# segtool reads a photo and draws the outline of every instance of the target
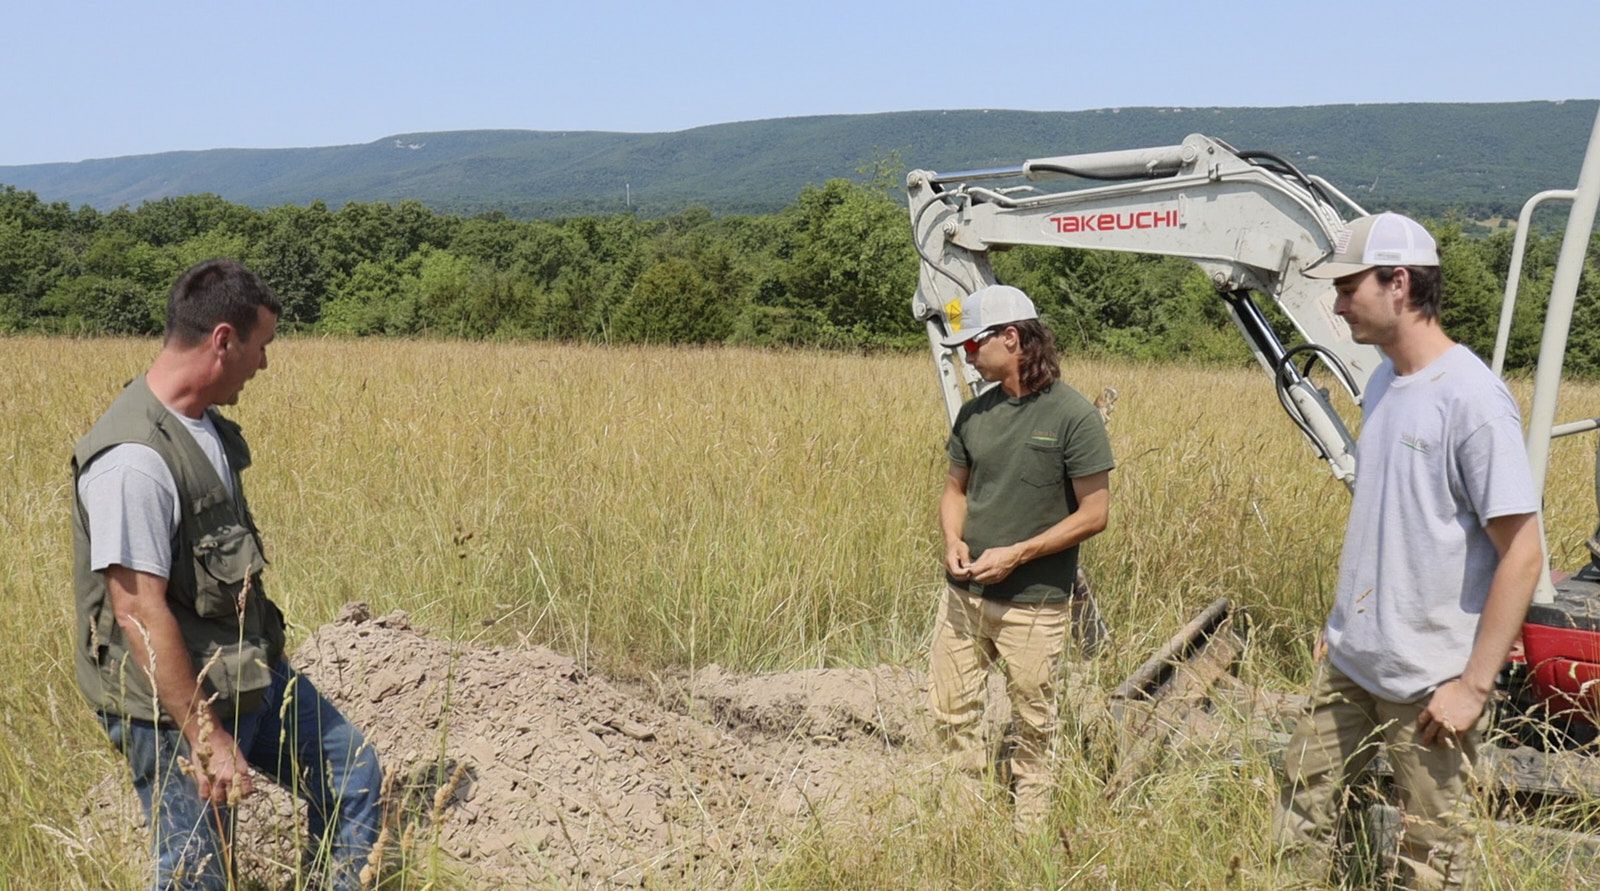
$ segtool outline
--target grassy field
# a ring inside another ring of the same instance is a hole
[[[419,623],[464,638],[541,642],[624,677],[715,662],[740,670],[922,662],[939,584],[935,499],[944,473],[944,422],[928,361],[920,357],[443,343],[303,341],[282,341],[235,411],[256,451],[248,485],[273,563],[267,587],[289,614],[297,640],[352,599],[409,611]],[[1246,679],[1291,689],[1307,682],[1310,638],[1327,608],[1348,498],[1285,419],[1259,370],[1070,361],[1066,378],[1091,397],[1108,385],[1120,391],[1110,430],[1119,457],[1111,527],[1084,551],[1117,643],[1100,668],[1108,688],[1204,603],[1224,594],[1248,605],[1257,624]],[[83,845],[77,831],[87,790],[120,768],[73,687],[67,643],[71,615],[68,450],[122,385],[153,357],[154,342],[0,339],[0,622],[0,888],[138,887],[144,865],[120,863]],[[1067,752],[1058,818],[1074,837],[1071,856],[1017,850],[1002,818],[966,822],[929,806],[920,819],[859,838],[803,832],[779,869],[754,881],[769,887],[821,887],[1275,886],[1264,843],[1275,788],[1266,754],[1246,751],[1156,777],[1113,805],[1101,801],[1093,766]],[[1590,443],[1572,439],[1556,444],[1547,509],[1556,564],[1575,567],[1594,518]],[[1488,838],[1483,861],[1500,887],[1562,887],[1575,879],[1555,865],[1512,865],[1545,854]],[[1600,414],[1600,386],[1570,385],[1559,417]]]

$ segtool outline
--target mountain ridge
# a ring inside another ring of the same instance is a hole
[[[1174,144],[1196,131],[1245,149],[1268,150],[1328,179],[1362,203],[1433,215],[1453,208],[1478,217],[1513,214],[1527,196],[1543,189],[1572,187],[1595,112],[1596,100],[1553,100],[1506,103],[1351,104],[1285,107],[1120,107],[1071,112],[1039,112],[999,109],[943,109],[779,118],[724,123],[659,133],[588,130],[482,130],[401,132],[360,144],[298,148],[213,148],[33,165],[0,166],[0,183],[35,192],[42,199],[109,209],[177,195],[207,193],[256,207],[292,204],[415,200],[446,213],[499,212],[518,219],[619,212],[661,215],[699,204],[719,213],[767,213],[786,207],[805,186],[902,161],[907,167],[951,170],[1019,163],[1026,158]]]

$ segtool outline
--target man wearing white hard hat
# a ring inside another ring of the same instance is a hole
[[[1020,833],[1035,830],[1048,813],[1052,791],[1050,753],[1056,722],[1056,675],[1071,613],[1079,544],[1105,528],[1109,510],[1109,473],[1114,463],[1102,419],[1090,402],[1062,381],[1054,338],[1025,294],[1013,287],[992,284],[945,308],[945,317],[951,332],[944,346],[963,348],[966,359],[983,378],[996,384],[961,407],[948,442],[949,472],[940,503],[947,587],[940,605],[931,658],[930,703],[940,739],[951,765],[978,774],[988,769],[988,750],[980,738],[984,684],[990,664],[1002,660],[1017,727],[1010,762],[1015,798],[1015,824]]]
[[[1345,790],[1361,779],[1381,743],[1392,769],[1404,817],[1398,861],[1402,881],[1413,887],[1455,887],[1470,869],[1466,824],[1472,809],[1472,772],[1497,674],[1518,634],[1542,564],[1535,512],[1539,506],[1526,459],[1518,406],[1500,380],[1470,350],[1450,339],[1440,325],[1442,278],[1436,243],[1423,226],[1399,214],[1384,213],[1356,219],[1308,276],[1334,281],[1336,313],[1348,323],[1355,341],[1377,346],[1385,357],[1362,395],[1363,426],[1357,444],[1357,476],[1332,607],[1308,709],[1289,742],[1275,830],[1280,848],[1325,879],[1340,858],[1334,855]]]

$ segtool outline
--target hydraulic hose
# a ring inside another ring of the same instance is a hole
[[[1309,381],[1309,373],[1314,362],[1320,359],[1338,375],[1349,390],[1359,398],[1361,390],[1345,365],[1335,352],[1319,344],[1305,343],[1288,350],[1274,362],[1274,389],[1281,405],[1291,420],[1314,444],[1325,461],[1331,457],[1324,448],[1289,396],[1289,389],[1302,380]],[[1296,370],[1293,365],[1294,358],[1301,353],[1310,354],[1304,369]]]
[[[1273,153],[1264,151],[1244,151],[1237,153],[1238,157],[1263,168],[1295,179],[1325,204],[1332,206],[1334,202],[1322,187],[1310,179],[1292,163]],[[1271,162],[1266,164],[1258,163],[1261,161]]]

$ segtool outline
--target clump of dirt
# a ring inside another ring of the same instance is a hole
[[[370,738],[389,774],[401,824],[394,835],[438,844],[474,885],[726,885],[771,861],[783,837],[804,820],[851,820],[876,810],[931,759],[917,752],[927,739],[920,674],[896,668],[821,670],[753,677],[734,675],[714,666],[647,691],[587,673],[571,658],[541,647],[507,648],[454,644],[414,628],[402,612],[375,618],[357,604],[309,637],[292,660]],[[290,878],[296,818],[289,797],[275,789],[242,807],[240,858],[253,874],[272,883]]]

